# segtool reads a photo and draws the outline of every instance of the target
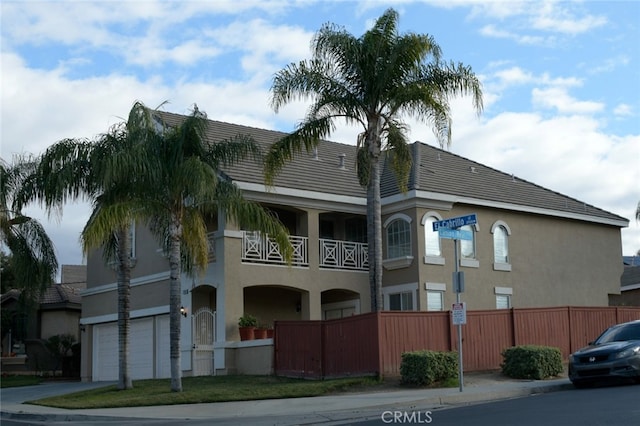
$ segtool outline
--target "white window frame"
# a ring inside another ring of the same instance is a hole
[[[446,288],[446,283],[425,283],[425,288],[427,297],[426,304],[426,310],[431,312],[440,311],[444,311],[444,303]],[[431,294],[435,296],[437,294],[440,298],[440,309],[430,309],[429,296]]]
[[[326,320],[326,312],[339,309],[343,310],[353,308],[354,310],[354,314],[360,314],[360,299],[353,299],[351,300],[322,304],[321,306],[322,314],[322,318]]]
[[[435,221],[439,221],[443,219],[442,215],[434,211],[429,211],[423,215],[421,220],[421,224],[424,228],[424,264],[445,265],[445,259],[442,253],[441,241],[439,237],[437,232],[433,231],[429,219],[435,219]],[[440,255],[431,255],[427,253],[427,243],[428,237],[427,232],[430,235],[435,235],[437,238],[437,242],[439,250]]]
[[[412,219],[408,215],[401,213],[395,213],[385,220],[383,227],[385,229],[386,247],[386,252],[387,258],[383,260],[383,267],[388,270],[397,269],[407,267],[411,264],[413,259],[412,252],[412,232],[411,227]],[[391,258],[388,257],[389,249],[389,238],[387,232],[387,227],[398,220],[403,221],[407,223],[409,231],[408,235],[409,239],[409,254]]]
[[[390,296],[393,295],[412,292],[412,308],[405,311],[418,311],[418,283],[410,283],[408,284],[404,284],[392,286],[382,287],[383,299],[383,306],[385,310],[390,310]]]
[[[509,287],[494,287],[494,291],[496,302],[496,309],[510,309],[513,307],[512,303],[513,289]],[[503,306],[503,303],[499,300],[506,300],[507,306]]]
[[[476,233],[479,232],[479,224],[474,224],[472,225],[464,226],[461,228],[471,228],[472,238],[471,243],[473,246],[473,257],[464,257],[462,254],[463,244],[468,242],[464,240],[460,240],[459,247],[460,252],[459,255],[460,262],[460,266],[464,267],[479,268],[479,263],[477,251],[477,242]]]
[[[492,225],[491,229],[491,233],[493,236],[493,256],[494,258],[493,269],[497,271],[512,271],[511,261],[509,253],[509,241],[511,234],[511,230],[509,226],[502,220],[498,220]],[[506,233],[505,244],[504,250],[506,253],[506,262],[501,262],[496,260],[495,240],[496,236],[495,230],[499,228],[503,228]]]

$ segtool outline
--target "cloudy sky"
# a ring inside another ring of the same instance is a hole
[[[633,255],[640,247],[640,225],[633,219],[640,192],[640,1],[503,1],[438,0],[426,1],[216,1],[1,1],[1,157],[9,162],[15,153],[39,153],[54,142],[67,137],[95,137],[126,116],[137,99],[154,108],[166,100],[165,110],[186,114],[195,103],[213,119],[290,132],[306,111],[303,103],[293,104],[276,114],[269,108],[269,90],[274,73],[289,63],[309,57],[310,37],[327,21],[342,25],[354,35],[360,36],[390,6],[400,11],[400,32],[428,33],[437,39],[446,59],[470,65],[483,82],[485,109],[481,117],[475,116],[468,98],[454,100],[453,152],[622,216],[631,222],[622,232],[623,255]],[[67,205],[61,220],[49,219],[34,205],[26,212],[40,218],[55,242],[61,264],[77,264],[83,261],[77,237],[89,214],[87,204]],[[411,139],[436,144],[430,128],[411,121]],[[341,126],[330,139],[353,144],[359,129]]]

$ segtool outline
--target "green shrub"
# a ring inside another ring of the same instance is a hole
[[[502,353],[504,363],[501,364],[503,374],[513,378],[522,379],[534,379],[539,380],[559,375],[563,370],[561,350],[554,347],[531,345],[522,345],[505,349]]]
[[[400,370],[402,382],[406,384],[419,385],[429,385],[449,379],[454,379],[458,377],[458,361],[456,352],[440,352],[424,350],[422,351],[406,352],[402,354]]]
[[[257,325],[257,318],[250,314],[245,314],[239,318],[239,327],[256,327]]]

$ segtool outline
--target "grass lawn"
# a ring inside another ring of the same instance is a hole
[[[384,388],[384,382],[371,377],[324,380],[314,380],[294,379],[271,376],[207,376],[205,377],[186,377],[182,379],[183,393],[174,393],[170,391],[170,379],[159,379],[134,381],[132,390],[120,391],[113,385],[91,390],[37,400],[28,402],[31,404],[70,409],[104,408],[144,406],[219,402],[232,401],[304,397],[325,395],[332,393],[358,390],[373,391]]]
[[[31,375],[2,375],[0,382],[0,388],[5,388],[23,386],[29,386],[36,385],[42,382],[42,379],[39,377]]]

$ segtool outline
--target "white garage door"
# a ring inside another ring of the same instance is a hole
[[[94,326],[93,369],[93,381],[111,381],[118,380],[118,340],[117,323],[113,322]],[[154,347],[153,318],[144,318],[131,321],[130,352],[130,368],[132,379],[142,379],[153,378],[154,366]]]
[[[92,364],[93,368],[92,375],[92,380],[97,381],[118,380],[118,336],[116,323],[109,323],[94,326],[93,331],[93,355]]]
[[[156,317],[156,378],[171,378],[170,359],[170,339],[169,316],[167,315]]]

